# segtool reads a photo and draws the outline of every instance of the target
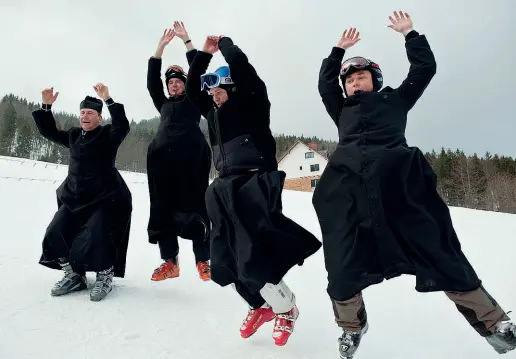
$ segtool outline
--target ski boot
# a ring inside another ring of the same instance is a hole
[[[262,307],[255,309],[250,309],[240,329],[241,337],[244,338],[248,338],[254,334],[263,324],[270,321],[274,319],[276,315],[272,310],[272,309],[266,302]]]
[[[71,293],[72,292],[83,290],[87,288],[86,281],[86,277],[74,272],[71,266],[67,261],[61,260],[60,265],[65,273],[63,278],[55,284],[51,291],[51,296],[59,296]]]
[[[292,334],[294,329],[294,325],[299,315],[299,311],[296,305],[291,310],[285,313],[277,314],[273,331],[273,337],[274,341],[277,346],[284,346],[287,342],[289,338]]]
[[[496,329],[494,333],[486,337],[487,342],[492,346],[497,353],[502,354],[507,353],[512,350],[516,349],[516,324],[507,321],[499,324]]]
[[[152,281],[160,281],[168,279],[177,278],[180,274],[180,270],[178,257],[172,259],[168,259],[163,262],[159,267],[155,269],[151,278]]]
[[[90,301],[99,301],[105,298],[112,290],[112,282],[114,274],[114,268],[112,267],[108,269],[97,273],[96,281],[90,293]]]
[[[368,325],[367,321],[364,327],[360,332],[353,332],[345,330],[341,337],[338,339],[339,347],[340,359],[352,359],[354,356],[363,336],[367,333],[368,329]]]
[[[196,261],[196,266],[199,273],[200,279],[204,281],[208,281],[211,279],[211,275],[209,262],[205,261],[198,261],[197,263]]]

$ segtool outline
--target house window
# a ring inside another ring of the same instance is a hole
[[[314,152],[306,152],[305,155],[305,159],[314,158]]]
[[[312,179],[311,182],[311,188],[314,189],[317,185],[319,181],[319,179]]]
[[[319,164],[313,164],[315,165],[310,165],[310,171],[312,172],[319,171]]]

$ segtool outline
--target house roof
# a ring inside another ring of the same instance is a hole
[[[317,153],[327,160],[328,159],[327,152],[329,151],[319,151],[315,150],[309,146],[305,143],[299,140],[296,140],[285,152],[282,157],[278,160],[278,164],[291,152],[293,148],[299,144],[303,145],[304,146],[310,151],[316,152]]]

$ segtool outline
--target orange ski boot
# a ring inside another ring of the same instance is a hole
[[[210,266],[208,262],[202,261],[200,261],[196,263],[197,269],[199,273],[200,279],[204,281],[208,281],[211,279],[211,275]]]
[[[177,278],[180,274],[180,268],[178,262],[175,263],[167,260],[163,263],[157,268],[154,271],[151,278],[152,281],[161,281],[167,279]]]
[[[295,322],[299,315],[299,311],[296,305],[291,310],[285,313],[278,314],[276,317],[275,323],[272,336],[277,346],[284,346],[287,342],[293,331]]]

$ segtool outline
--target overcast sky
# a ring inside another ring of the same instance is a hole
[[[146,89],[147,60],[153,53],[164,28],[172,26],[174,20],[184,21],[195,46],[201,48],[207,35],[225,34],[244,50],[268,86],[272,108],[272,130],[276,133],[315,135],[324,139],[337,140],[337,130],[325,111],[317,91],[317,77],[321,61],[336,43],[344,29],[354,25],[360,30],[362,40],[348,52],[348,56],[363,55],[379,63],[384,72],[385,84],[396,88],[408,72],[403,36],[388,28],[388,17],[395,10],[405,10],[411,15],[416,29],[427,36],[434,51],[438,64],[436,76],[415,108],[410,112],[407,133],[409,144],[418,146],[425,151],[442,147],[460,148],[469,153],[477,152],[482,155],[489,151],[516,157],[516,93],[514,84],[516,44],[514,37],[516,25],[510,25],[516,12],[516,2],[509,0],[480,1],[452,0],[414,0],[353,2],[342,0],[261,0],[257,1],[213,0],[163,1],[120,0],[100,1],[24,0],[2,1],[0,6],[2,43],[0,74],[0,94],[13,93],[39,103],[42,88],[53,86],[60,94],[54,109],[77,113],[79,104],[86,94],[94,95],[92,85],[100,80],[108,86],[114,99],[125,104],[129,118],[137,121],[157,115]],[[180,39],[174,39],[164,52],[164,64],[180,64],[186,68],[185,48]],[[219,52],[212,61],[211,70],[224,63]]]

